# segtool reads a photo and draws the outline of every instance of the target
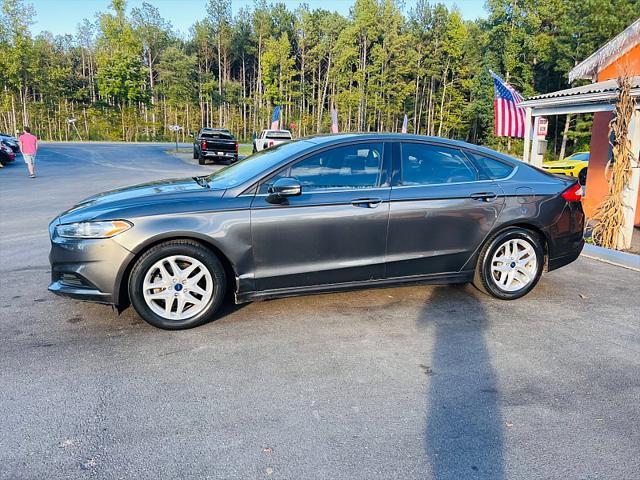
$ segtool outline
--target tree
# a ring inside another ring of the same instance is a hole
[[[10,131],[27,122],[45,138],[64,140],[75,137],[66,120],[74,116],[87,139],[170,139],[169,123],[179,123],[189,129],[207,125],[231,128],[241,139],[268,125],[274,103],[283,105],[283,121],[297,123],[296,136],[329,131],[331,108],[337,108],[341,130],[397,131],[406,112],[412,132],[445,136],[518,151],[521,142],[508,142],[493,135],[493,86],[489,69],[503,75],[525,96],[568,87],[567,71],[640,16],[640,2],[625,0],[487,0],[487,18],[465,22],[457,9],[424,0],[411,1],[407,12],[400,0],[355,0],[348,16],[304,5],[291,12],[286,3],[261,0],[232,14],[231,0],[207,0],[207,14],[196,22],[182,39],[149,1],[128,10],[125,0],[113,0],[109,9],[94,21],[82,20],[74,34],[54,36],[44,31],[34,37],[30,31],[33,8],[23,0],[0,0],[0,129]],[[551,142],[556,151],[571,151],[582,146],[590,134],[590,116],[582,115],[551,122]]]

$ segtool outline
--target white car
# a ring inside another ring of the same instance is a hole
[[[292,140],[292,135],[290,131],[286,130],[280,130],[264,129],[258,137],[253,140],[253,153],[259,152],[269,148],[286,142]]]

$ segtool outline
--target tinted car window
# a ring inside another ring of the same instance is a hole
[[[307,157],[284,170],[261,186],[260,193],[267,193],[269,186],[280,177],[295,177],[302,185],[303,191],[368,188],[377,186],[382,164],[382,142],[372,144],[357,144],[333,148]]]
[[[588,161],[589,159],[590,154],[588,153],[577,153],[572,155],[566,160],[573,160]]]
[[[467,152],[470,157],[475,161],[479,168],[480,172],[480,178],[484,180],[493,179],[499,179],[504,178],[510,175],[514,168],[513,166],[489,157],[484,156],[473,152]]]
[[[233,140],[234,138],[232,134],[225,132],[205,132],[200,135],[200,138],[205,139],[220,139]]]
[[[402,185],[430,185],[474,181],[478,179],[474,168],[459,150],[442,146],[416,143],[402,143]]]

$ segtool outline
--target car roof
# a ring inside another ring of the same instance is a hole
[[[328,134],[314,135],[301,138],[317,145],[336,145],[356,140],[389,141],[419,141],[439,144],[445,146],[463,148],[479,153],[501,158],[511,161],[522,162],[518,159],[497,151],[481,146],[458,140],[449,139],[441,137],[411,134],[391,133],[345,133],[341,134]]]

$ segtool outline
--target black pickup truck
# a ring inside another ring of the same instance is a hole
[[[232,163],[238,161],[238,143],[234,136],[227,129],[202,128],[195,137],[193,148],[193,158],[198,159],[200,165],[204,165],[207,159],[211,159],[214,161],[224,161],[228,163]]]

